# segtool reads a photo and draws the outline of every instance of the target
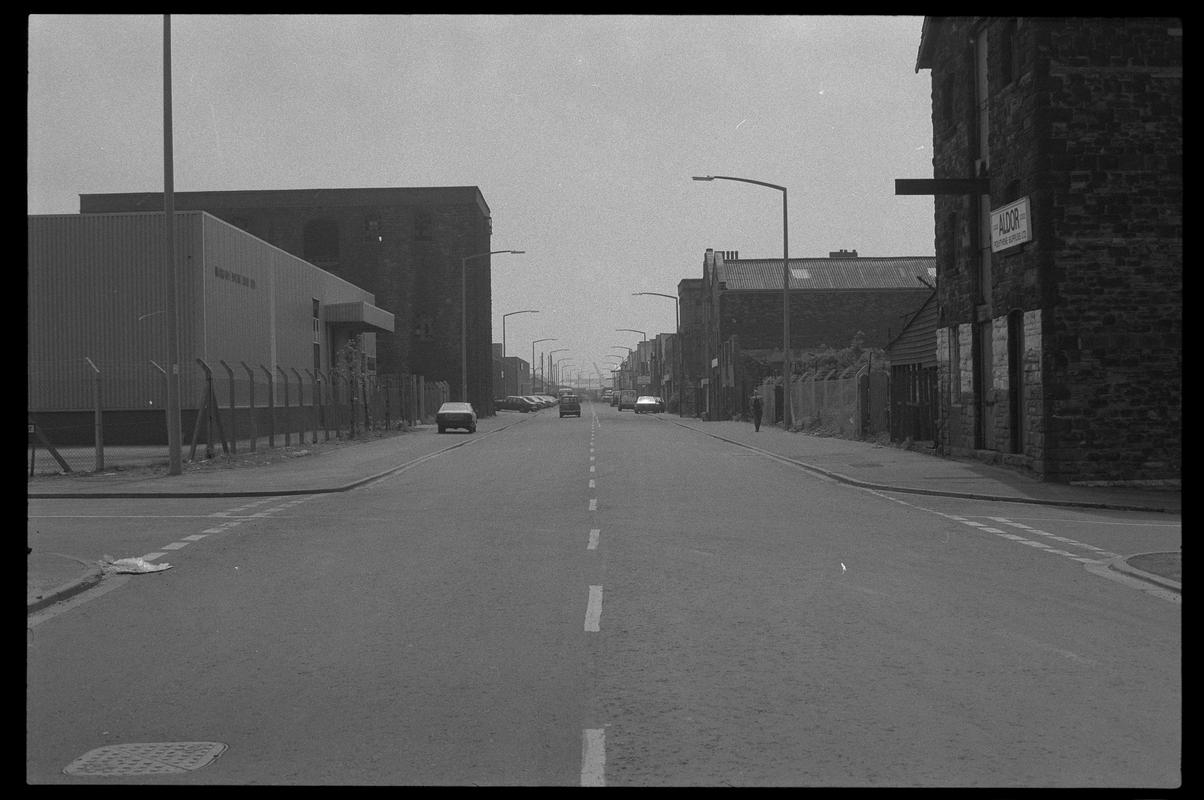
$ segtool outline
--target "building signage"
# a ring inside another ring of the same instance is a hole
[[[1029,200],[1027,196],[1012,203],[991,211],[991,242],[992,252],[997,252],[1030,241],[1031,237],[1029,206]]]

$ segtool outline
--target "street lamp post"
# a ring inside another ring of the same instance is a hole
[[[638,333],[643,337],[643,341],[647,341],[647,336],[645,332],[639,330],[631,329],[614,329],[617,331],[633,332]]]
[[[503,381],[503,394],[509,394],[508,389],[508,378],[506,374],[506,367],[505,363],[506,353],[506,317],[518,314],[531,313],[539,313],[539,310],[522,310],[508,313],[502,314],[503,340],[502,361]],[[519,388],[516,382],[516,395]]]
[[[460,392],[461,401],[468,402],[467,379],[467,343],[466,338],[467,330],[466,321],[467,313],[466,290],[466,265],[469,260],[487,257],[492,255],[505,253],[512,254],[521,254],[526,252],[522,250],[498,250],[469,255],[462,258],[461,273],[461,380]]]
[[[633,292],[632,296],[645,295],[652,295],[669,298],[675,302],[675,321],[677,360],[677,375],[675,380],[678,396],[679,417],[683,416],[682,410],[684,395],[684,379],[682,351],[682,338],[680,329],[679,300],[677,296],[656,292]]]
[[[548,361],[548,371],[549,373],[553,372],[552,356],[556,353],[561,352],[567,352],[571,348],[558,348],[547,353]],[[557,382],[557,376],[553,374],[552,376],[552,381],[555,385]],[[545,374],[545,384],[547,377]]]
[[[553,371],[553,379],[559,388],[561,373],[561,366],[562,362],[569,362],[568,366],[575,366],[568,357],[566,357],[556,360]]]
[[[532,356],[530,368],[532,372],[532,385],[534,388],[534,372],[535,344],[537,343],[549,341],[556,341],[556,338],[552,337],[553,338],[543,338],[532,341]],[[541,356],[541,387],[542,393],[547,394],[547,386],[542,384],[542,354]]]
[[[728,180],[753,184],[777,190],[782,193],[783,225],[783,352],[783,418],[784,426],[788,431],[792,426],[792,420],[790,390],[791,368],[790,355],[790,339],[789,268],[787,194],[787,187],[750,179],[726,176],[695,176],[692,180],[699,181]]]

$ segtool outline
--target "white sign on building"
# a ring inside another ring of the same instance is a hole
[[[1029,205],[1029,198],[1026,197],[991,211],[991,245],[993,253],[1027,242],[1031,240]]]

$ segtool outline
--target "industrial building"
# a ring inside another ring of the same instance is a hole
[[[448,187],[357,188],[174,192],[175,209],[207,212],[279,248],[373,293],[380,308],[396,317],[395,331],[378,335],[378,370],[383,375],[422,374],[427,382],[447,382],[455,399],[468,399],[482,416],[492,414],[495,375],[492,367],[491,258],[492,214],[477,186]],[[164,208],[162,193],[81,194],[80,211],[84,214],[156,210]],[[462,389],[462,340],[467,354],[467,389]]]
[[[57,431],[58,444],[90,444],[97,387],[102,391],[107,441],[112,444],[166,444],[166,391],[169,264],[165,254],[165,214],[161,212],[29,216],[27,288],[28,377],[27,406],[31,422]],[[207,394],[206,368],[217,375],[237,405],[275,414],[279,431],[306,428],[316,386],[344,368],[370,374],[376,371],[376,336],[394,331],[394,316],[376,305],[373,294],[203,211],[176,211],[174,229],[177,270],[177,323],[182,433],[188,435]],[[269,389],[291,394],[290,408],[267,409]],[[348,343],[354,343],[355,363],[347,363]],[[257,383],[258,403],[250,403]]]

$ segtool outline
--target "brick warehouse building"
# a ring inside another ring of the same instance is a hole
[[[395,332],[377,336],[377,371],[382,374],[413,373],[429,381],[447,381],[454,398],[460,398],[461,370],[460,280],[463,257],[491,251],[491,213],[478,187],[434,187],[191,192],[174,192],[176,210],[202,210],[228,222],[277,247],[371,292],[381,308],[395,316]],[[468,400],[483,414],[493,414],[491,263],[488,257],[468,260],[466,274]],[[80,213],[163,210],[162,193],[81,194]]]
[[[1182,32],[1179,20],[1127,18],[965,18],[926,18],[915,68],[932,70],[934,179],[926,193],[936,194],[935,231],[938,272],[938,357],[942,449],[951,455],[972,454],[1025,466],[1044,478],[1061,482],[1107,484],[1178,482],[1181,468],[1182,268]]]
[[[833,251],[828,258],[790,258],[790,345],[796,359],[810,350],[848,347],[858,333],[862,333],[864,348],[883,348],[923,304],[932,289],[923,282],[935,278],[935,257],[859,257],[856,251]],[[700,376],[700,413],[712,420],[747,411],[748,398],[759,376],[746,374],[741,365],[745,356],[782,367],[782,258],[740,259],[738,252],[705,250],[701,290],[701,351],[686,349],[703,358],[686,371],[689,376]],[[683,325],[694,318],[683,311]]]

